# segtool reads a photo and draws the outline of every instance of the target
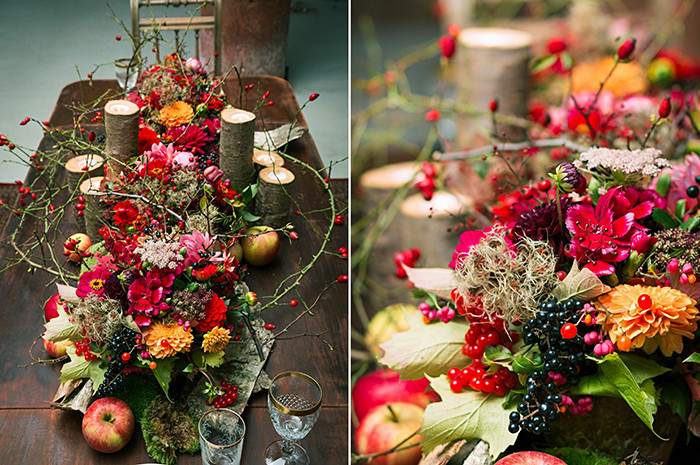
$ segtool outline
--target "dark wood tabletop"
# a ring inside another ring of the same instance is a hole
[[[82,413],[51,409],[49,405],[58,386],[60,366],[37,365],[21,367],[30,363],[29,349],[32,343],[43,331],[43,302],[56,291],[48,275],[41,272],[30,274],[26,266],[19,265],[0,275],[0,338],[2,350],[0,377],[0,464],[131,464],[154,463],[147,453],[139,430],[125,449],[114,454],[103,454],[92,450],[83,439],[81,431]],[[316,378],[322,386],[324,395],[321,413],[317,424],[300,444],[307,450],[312,464],[346,464],[348,460],[348,289],[346,284],[335,284],[321,296],[313,314],[304,316],[288,331],[291,336],[309,335],[277,341],[265,367],[270,376],[289,370],[302,371]],[[280,280],[298,270],[300,261],[305,264],[321,244],[321,238],[314,233],[310,225],[291,214],[290,218],[301,238],[293,243],[284,240],[279,254],[272,264],[258,269],[251,267],[244,281],[261,296],[272,295]],[[268,444],[279,439],[268,416],[265,391],[253,396],[243,415],[247,425],[242,464],[264,463],[263,454]],[[273,76],[243,77],[243,85],[254,82],[262,92],[269,90],[275,105],[261,107],[262,118],[269,129],[291,121],[297,116],[299,105],[288,82]],[[52,128],[70,128],[73,116],[65,106],[74,101],[90,101],[116,87],[115,80],[70,83],[62,90],[50,121]],[[298,292],[308,302],[313,302],[328,283],[348,273],[348,261],[325,253],[298,286]],[[297,179],[291,192],[303,210],[323,209],[327,198],[321,183],[299,167],[290,166]],[[289,146],[289,154],[318,169],[323,166],[311,136],[308,132]],[[285,304],[296,296],[290,295],[282,299],[283,304],[265,311],[261,317],[281,329],[294,319],[301,310]],[[348,245],[348,226],[335,225],[328,251]],[[227,81],[224,86],[231,103],[238,105],[240,83],[234,78]],[[331,181],[331,187],[342,202],[347,202],[347,180]],[[309,215],[312,225],[327,227],[326,212]],[[200,464],[201,456],[180,455],[179,464]],[[62,228],[67,236],[74,232],[72,214]],[[13,253],[8,246],[0,249],[0,260],[4,262]],[[41,150],[50,149],[52,142],[47,136],[38,144]],[[256,100],[252,95],[243,101],[243,106],[251,109]],[[8,224],[4,234],[18,226],[14,217]],[[39,343],[34,353],[45,356]],[[31,234],[32,224],[26,224],[27,234]],[[304,126],[303,115],[297,119]]]

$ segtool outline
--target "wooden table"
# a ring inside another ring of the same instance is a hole
[[[50,280],[46,273],[28,274],[26,266],[20,265],[0,275],[0,293],[3,303],[0,309],[0,338],[2,350],[0,377],[0,464],[111,464],[115,463],[136,464],[154,462],[147,455],[142,437],[138,430],[126,448],[115,454],[104,454],[93,451],[83,439],[81,431],[82,413],[51,409],[49,404],[58,386],[59,366],[43,366],[17,367],[31,362],[28,351],[32,342],[43,330],[43,302],[56,291],[46,285]],[[302,371],[316,378],[323,387],[324,396],[320,419],[309,435],[300,442],[308,452],[312,464],[345,464],[348,460],[348,366],[347,313],[348,293],[347,284],[335,284],[320,299],[313,316],[305,315],[290,331],[291,335],[324,333],[321,337],[333,346],[333,350],[319,337],[310,336],[277,341],[265,369],[272,376],[286,370]],[[259,295],[271,295],[280,279],[298,269],[300,257],[305,264],[320,245],[320,240],[306,223],[289,215],[301,238],[292,244],[284,240],[279,255],[271,265],[261,269],[251,269],[245,281]],[[263,463],[263,453],[268,444],[278,439],[268,415],[265,392],[252,396],[243,416],[247,425],[242,464]],[[263,92],[267,90],[275,104],[261,109],[266,126],[272,128],[291,121],[298,112],[299,106],[289,83],[279,78],[261,76],[243,78],[243,85],[254,82]],[[82,98],[89,101],[116,87],[116,80],[71,83],[62,90],[50,121],[52,127],[70,128],[72,117],[65,105]],[[297,288],[307,302],[312,302],[324,287],[340,275],[348,274],[348,261],[325,254]],[[293,194],[304,211],[318,208],[322,199],[327,199],[318,181],[296,167],[291,167],[297,178]],[[311,135],[307,134],[290,144],[288,153],[318,169],[322,166]],[[300,310],[285,304],[263,312],[263,318],[280,328],[292,321]],[[328,249],[333,251],[348,244],[348,225],[336,225]],[[226,82],[225,89],[232,103],[237,105],[239,82],[232,80]],[[341,180],[330,183],[343,202],[347,202],[347,181]],[[200,464],[201,456],[181,455],[179,464]],[[311,220],[318,228],[328,224],[322,214],[311,214]],[[0,258],[3,262],[12,252],[8,246],[0,250]],[[50,141],[46,136],[40,143],[40,150],[50,149]],[[64,228],[67,236],[75,230],[70,218]],[[242,105],[250,109],[254,104],[254,94]],[[6,232],[17,226],[16,217],[9,221]],[[290,295],[282,301],[287,302],[295,296]],[[34,351],[43,354],[43,347]],[[305,124],[301,114],[298,122]]]

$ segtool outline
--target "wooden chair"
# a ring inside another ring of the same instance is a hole
[[[159,26],[161,30],[171,30],[175,32],[176,43],[179,41],[179,30],[193,30],[195,35],[195,57],[199,60],[199,43],[200,31],[209,29],[213,30],[214,38],[214,52],[215,72],[217,76],[221,75],[221,58],[222,38],[221,34],[222,22],[222,0],[130,0],[132,33],[134,37],[138,37],[141,30],[151,28],[155,25]],[[140,18],[140,8],[145,7],[158,6],[175,7],[191,5],[206,5],[211,3],[214,7],[214,14],[210,16]],[[156,42],[156,59],[159,60],[159,44]]]

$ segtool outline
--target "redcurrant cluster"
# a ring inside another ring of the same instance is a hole
[[[412,249],[407,249],[402,252],[399,252],[394,255],[394,261],[396,265],[396,277],[399,279],[406,279],[407,275],[403,265],[405,265],[411,268],[415,266],[415,262],[420,258],[420,251],[417,247]]]
[[[437,173],[436,169],[431,163],[427,162],[423,162],[421,170],[424,178],[416,183],[416,187],[420,190],[426,200],[431,200],[433,196],[436,186],[435,178]]]
[[[505,367],[501,367],[495,372],[488,372],[488,367],[483,362],[481,358],[473,359],[471,364],[464,369],[452,368],[447,372],[451,390],[457,393],[467,388],[486,393],[492,393],[497,396],[505,396],[509,389],[513,389],[518,383],[516,375]]]
[[[460,314],[465,315],[470,324],[465,336],[465,343],[462,348],[462,353],[472,359],[472,363],[464,369],[452,368],[448,371],[447,375],[450,380],[450,386],[453,392],[459,392],[463,389],[469,388],[487,393],[493,393],[498,396],[504,396],[509,389],[513,389],[518,383],[516,375],[507,368],[501,367],[495,372],[488,372],[488,367],[483,363],[482,358],[487,347],[501,345],[512,351],[512,345],[520,338],[516,332],[508,330],[508,323],[497,316],[486,314],[481,307],[465,307],[464,299],[456,289],[451,293]]]
[[[220,394],[216,395],[213,399],[208,398],[206,401],[207,405],[212,405],[216,408],[224,408],[232,404],[238,397],[238,386],[232,385],[226,381],[222,381],[221,384]]]
[[[84,356],[86,361],[90,361],[98,359],[100,357],[97,355],[92,353],[89,344],[89,340],[86,338],[81,341],[74,342],[74,346],[76,350],[75,352],[77,356]]]

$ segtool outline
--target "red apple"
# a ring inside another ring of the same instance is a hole
[[[423,420],[423,408],[413,404],[402,402],[396,402],[376,407],[363,419],[355,433],[355,440],[357,452],[362,455],[379,453],[392,449],[414,433],[421,427]],[[419,463],[422,453],[421,447],[417,445],[424,437],[416,434],[400,446],[402,447],[416,444],[416,446],[401,451],[395,452],[372,459],[369,463],[379,465],[415,465]]]
[[[500,459],[493,465],[567,465],[564,461],[554,456],[545,453],[533,451],[524,451],[511,454]]]
[[[384,369],[367,374],[358,380],[352,388],[352,404],[355,415],[360,422],[375,407],[391,402],[404,402],[414,404],[424,409],[430,402],[440,400],[435,392],[425,392],[429,385],[429,381],[424,378],[417,380],[399,380],[399,374],[389,369]]]
[[[60,294],[57,293],[49,298],[44,304],[45,320],[47,322],[59,315],[58,310],[58,305],[62,306],[64,312],[68,311],[65,303],[61,299]]]
[[[60,341],[56,342],[50,341],[42,337],[42,341],[45,349],[49,356],[53,358],[58,358],[63,356],[67,354],[66,347],[66,341]]]
[[[244,258],[247,263],[256,266],[263,266],[271,262],[276,256],[279,250],[280,244],[279,235],[272,228],[265,226],[256,226],[249,228],[246,232],[246,237],[242,238],[241,243]]]
[[[131,408],[122,400],[115,398],[100,398],[91,404],[83,417],[82,428],[83,435],[92,449],[105,453],[111,453],[121,450],[129,441],[134,431],[135,421]]]
[[[92,240],[84,233],[77,233],[70,236],[64,245],[64,253],[68,258],[71,261],[78,263],[82,262],[82,256],[92,244]]]
[[[240,242],[238,241],[232,244],[232,245],[228,247],[228,251],[229,253],[240,261],[242,261],[244,257],[243,252],[243,248]]]

